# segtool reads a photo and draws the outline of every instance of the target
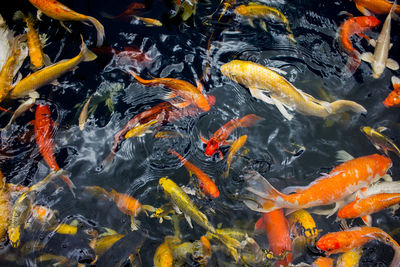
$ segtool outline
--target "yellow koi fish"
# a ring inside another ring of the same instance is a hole
[[[220,71],[226,76],[238,83],[249,88],[251,95],[269,104],[274,104],[286,119],[290,120],[294,117],[286,109],[294,110],[304,115],[315,116],[325,118],[332,115],[350,110],[357,113],[366,113],[366,109],[362,106],[352,101],[342,100],[338,100],[331,103],[316,99],[310,95],[305,93],[294,86],[287,80],[271,69],[250,61],[234,60],[221,66]],[[269,94],[269,96],[265,95],[264,92]]]
[[[31,64],[32,64],[33,68],[38,69],[44,66],[45,63],[45,56],[42,49],[42,43],[40,39],[39,35],[34,26],[34,20],[31,14],[29,12],[29,16],[25,16],[21,11],[17,11],[14,16],[14,19],[24,19],[25,22],[27,27],[27,42],[30,60]],[[49,61],[48,58],[46,60]]]
[[[83,61],[90,61],[95,60],[97,56],[92,52],[88,49],[82,38],[82,44],[80,53],[72,59],[68,59],[62,60],[54,64],[44,68],[29,75],[16,84],[12,89],[10,93],[10,98],[19,98],[27,95],[31,92],[55,80],[62,75],[69,71],[73,69],[80,63]]]
[[[376,129],[376,130],[368,126],[365,126],[360,129],[367,137],[375,147],[376,149],[381,150],[387,155],[389,150],[394,152],[396,155],[400,157],[400,151],[399,149],[393,141],[388,137],[381,133],[386,130],[388,129],[384,127],[380,127]]]
[[[159,20],[155,19],[142,17],[137,16],[133,16],[137,19],[143,22],[146,26],[151,27],[155,26],[160,27],[163,25]]]
[[[234,11],[235,14],[248,18],[250,26],[254,27],[253,19],[262,19],[269,17],[276,19],[284,23],[286,29],[289,33],[288,37],[291,41],[296,42],[294,38],[293,33],[289,25],[289,22],[282,12],[275,8],[261,4],[251,2],[247,5],[241,5],[237,7]],[[266,31],[267,31],[266,23],[262,20],[260,22],[261,27]]]
[[[84,105],[78,119],[79,123],[79,127],[82,132],[84,128],[84,126],[88,117],[88,108],[91,100],[93,96],[93,95],[89,97],[89,98]]]
[[[142,124],[139,124],[135,127],[129,131],[125,134],[125,138],[137,137],[141,137],[145,135],[147,133],[152,132],[148,129],[151,127],[155,124],[159,122],[159,120],[155,119]]]
[[[225,178],[229,176],[229,171],[232,159],[235,153],[241,148],[242,148],[245,143],[247,139],[247,135],[242,135],[244,136],[241,136],[237,139],[234,142],[229,149],[228,153],[227,162],[227,170],[224,175]]]
[[[8,190],[5,177],[4,177],[2,172],[0,170],[0,242],[3,242],[7,232],[7,229],[9,222],[10,213],[11,205],[10,206],[11,197]]]
[[[336,265],[338,267],[357,267],[359,266],[359,262],[361,258],[363,251],[363,249],[361,248],[354,248],[340,255],[337,260]]]
[[[238,258],[238,254],[237,249],[240,245],[239,241],[226,235],[218,233],[212,224],[208,220],[205,214],[200,211],[189,197],[176,183],[169,179],[165,177],[159,179],[159,184],[164,190],[170,199],[173,204],[182,211],[186,219],[192,228],[191,219],[195,221],[199,225],[209,232],[211,236],[216,238],[225,244],[230,251],[237,263]]]
[[[105,35],[104,32],[104,28],[102,24],[98,20],[93,17],[84,15],[76,12],[64,5],[55,0],[29,0],[30,3],[36,7],[39,11],[52,18],[60,21],[61,25],[68,31],[70,31],[63,23],[63,21],[88,21],[92,23],[95,27],[97,31],[97,46],[101,46]]]

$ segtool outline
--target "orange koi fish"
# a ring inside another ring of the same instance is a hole
[[[4,240],[4,239],[7,234],[7,228],[8,228],[11,211],[11,198],[6,181],[6,179],[3,175],[2,171],[0,169],[0,240]]]
[[[337,205],[345,198],[363,188],[367,187],[373,182],[385,175],[387,171],[392,165],[390,158],[375,154],[349,160],[333,168],[329,174],[324,175],[305,187],[290,187],[283,191],[290,193],[294,191],[297,193],[287,195],[278,191],[263,177],[257,171],[248,171],[245,177],[249,186],[245,188],[256,196],[256,201],[252,200],[244,200],[245,204],[251,209],[261,212],[269,212],[280,208],[299,209],[327,205],[335,203]]]
[[[334,259],[326,257],[319,257],[313,262],[312,267],[333,267],[334,265]]]
[[[176,156],[180,159],[181,162],[189,172],[191,174],[195,174],[198,179],[200,189],[201,189],[204,194],[212,198],[216,198],[218,197],[220,193],[214,181],[205,173],[199,168],[184,158],[178,153],[170,148],[169,153],[170,153]]]
[[[274,255],[279,257],[287,253],[284,259],[280,260],[275,263],[275,266],[279,267],[280,265],[286,266],[291,263],[292,259],[292,243],[290,237],[289,223],[284,215],[283,210],[279,209],[267,213],[263,213],[262,217],[256,222],[255,229],[264,229],[267,236],[270,247]]]
[[[36,109],[35,115],[34,128],[36,142],[39,148],[41,154],[43,158],[47,164],[52,170],[56,171],[60,170],[55,158],[53,149],[54,145],[53,138],[54,131],[53,127],[54,123],[51,118],[51,113],[48,104],[39,104]],[[65,175],[60,175],[61,179],[66,183],[74,196],[75,198],[75,194],[73,190],[75,186],[71,180]]]
[[[400,107],[400,80],[398,77],[394,76],[393,75],[391,79],[394,90],[393,88],[393,90],[386,98],[383,102],[383,103],[387,108],[392,107]]]
[[[354,248],[360,247],[372,240],[377,240],[382,242],[392,247],[395,253],[390,267],[396,267],[400,266],[400,246],[392,237],[382,230],[378,228],[374,227],[355,227],[343,231],[330,233],[326,234],[319,239],[316,244],[317,248],[326,252],[329,254],[333,254],[346,252]]]
[[[157,78],[149,80],[144,80],[133,72],[131,70],[129,73],[134,77],[142,84],[148,86],[153,86],[162,85],[168,87],[173,91],[167,95],[167,99],[173,98],[177,96],[181,97],[186,101],[179,103],[171,103],[176,107],[183,108],[191,104],[195,105],[204,111],[210,111],[210,106],[208,102],[206,97],[202,93],[202,86],[199,81],[197,88],[188,82],[179,79],[169,78]]]
[[[214,133],[214,135],[208,140],[200,136],[202,142],[207,144],[205,151],[205,155],[210,157],[216,152],[218,152],[221,159],[224,157],[218,146],[227,144],[226,140],[229,136],[236,128],[241,127],[249,127],[255,125],[259,120],[264,119],[254,114],[249,114],[239,119],[240,118],[233,119],[228,122]]]
[[[388,14],[393,4],[393,3],[386,0],[354,0],[356,7],[360,12],[366,16],[371,16],[374,14],[382,15],[383,14]],[[394,12],[396,13],[400,13],[400,7],[398,4],[395,8]]]
[[[69,20],[78,21],[88,21],[92,23],[95,27],[97,31],[97,46],[101,46],[105,35],[103,26],[98,20],[93,17],[84,15],[76,12],[64,5],[55,0],[29,0],[30,3],[36,7],[39,11],[52,18],[60,21],[61,25],[70,32],[70,31],[63,23],[63,21],[71,21]]]
[[[380,193],[382,194],[377,194],[369,196],[365,198],[359,199],[348,204],[338,211],[337,218],[347,219],[359,217],[363,217],[364,222],[369,226],[371,226],[371,218],[369,215],[397,204],[400,203],[400,193]]]
[[[91,50],[96,53],[116,54],[115,55],[116,57],[120,59],[126,59],[130,61],[136,61],[141,63],[148,62],[152,62],[152,58],[145,53],[141,51],[138,47],[126,47],[125,46],[123,50],[118,50],[111,47],[100,47],[98,48],[92,48]]]
[[[350,18],[343,22],[340,26],[340,38],[342,46],[345,50],[349,57],[346,65],[350,72],[353,73],[357,70],[361,62],[360,53],[354,48],[350,39],[354,35],[356,34],[369,40],[370,38],[363,33],[363,32],[379,25],[380,21],[376,17],[372,16],[367,16],[353,17],[351,14]]]
[[[141,3],[135,2],[133,2],[133,3],[129,5],[125,11],[119,15],[118,15],[114,17],[106,15],[107,18],[118,19],[127,20],[131,18],[131,17],[139,12],[135,11],[138,9],[145,9],[145,5]]]

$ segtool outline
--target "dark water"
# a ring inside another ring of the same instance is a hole
[[[347,58],[341,51],[336,35],[339,25],[347,16],[337,15],[343,9],[357,16],[361,15],[351,1],[262,1],[281,10],[288,18],[297,43],[290,43],[281,24],[267,20],[268,32],[263,31],[256,20],[256,28],[250,27],[247,21],[236,17],[230,11],[218,24],[215,19],[221,10],[218,1],[199,1],[196,14],[185,23],[177,19],[168,19],[173,5],[159,0],[145,1],[146,9],[140,16],[154,18],[163,22],[163,27],[147,27],[135,20],[125,21],[103,17],[104,12],[114,15],[121,14],[131,1],[108,1],[72,0],[62,2],[74,10],[95,17],[104,25],[106,36],[104,46],[122,50],[126,47],[138,47],[152,59],[151,63],[142,64],[136,61],[124,61],[111,54],[98,53],[97,61],[80,63],[79,68],[58,78],[59,85],[48,85],[39,89],[40,101],[51,104],[52,118],[60,125],[54,137],[57,146],[56,155],[59,165],[70,172],[70,176],[77,187],[75,199],[62,183],[57,191],[52,184],[36,196],[35,203],[45,205],[58,212],[57,217],[60,222],[69,223],[77,218],[80,223],[77,235],[70,238],[39,230],[23,232],[23,240],[47,241],[52,254],[68,256],[73,259],[69,264],[76,265],[78,260],[84,261],[90,238],[84,229],[108,227],[122,234],[130,233],[130,217],[120,212],[113,202],[100,199],[83,192],[84,186],[96,185],[133,196],[142,203],[158,207],[168,201],[158,186],[158,179],[166,175],[180,185],[188,185],[190,175],[177,159],[166,151],[172,148],[214,178],[222,195],[216,200],[192,198],[214,225],[253,231],[254,223],[261,215],[250,210],[233,196],[245,194],[241,173],[245,167],[259,170],[278,189],[294,185],[306,185],[338,164],[335,158],[336,151],[345,150],[356,157],[376,153],[375,148],[359,130],[364,125],[389,127],[387,134],[398,144],[400,130],[398,110],[385,108],[381,103],[392,89],[390,77],[400,74],[387,69],[379,79],[372,78],[370,64],[362,63],[354,76],[345,77],[344,68]],[[319,99],[321,90],[335,98],[353,100],[363,105],[368,111],[367,115],[349,115],[329,126],[324,119],[295,114],[293,121],[286,121],[276,108],[251,97],[247,89],[236,84],[221,74],[218,67],[234,59],[248,60],[287,71],[285,77],[297,87]],[[197,117],[186,117],[176,122],[165,125],[162,130],[178,131],[183,136],[171,138],[154,138],[153,134],[124,141],[111,168],[107,170],[99,168],[103,159],[108,155],[113,144],[113,136],[135,115],[161,102],[165,90],[161,87],[143,87],[125,71],[134,67],[144,78],[157,77],[170,77],[182,79],[192,83],[201,78],[207,62],[207,43],[212,31],[216,31],[210,43],[210,73],[203,81],[206,93],[216,97],[216,104],[210,111]],[[29,186],[41,180],[50,170],[39,153],[29,121],[34,120],[34,112],[27,112],[2,134],[0,166],[9,182]],[[232,139],[247,133],[248,137],[245,147],[250,151],[247,157],[234,157],[229,179],[221,179],[227,162],[205,156],[200,134],[208,138],[221,126],[230,120],[251,113],[266,118],[254,127],[238,129],[231,134]],[[96,42],[95,28],[76,22],[65,22],[73,33],[69,33],[56,21],[45,16],[37,24],[40,33],[46,33],[50,40],[44,50],[54,62],[75,56],[79,51],[81,33],[90,49]],[[174,235],[170,220],[161,224],[142,213],[137,218],[148,235],[140,251],[142,266],[152,266],[154,251],[167,235]],[[40,255],[33,250],[22,256],[6,242],[1,258],[2,265],[49,265],[34,260]],[[36,12],[28,1],[16,0],[0,10],[10,28],[22,34],[24,23],[12,21],[12,15],[17,10]],[[383,253],[381,244],[371,243],[363,258],[363,266],[384,266],[390,263],[391,256]],[[389,232],[399,227],[399,215],[384,211],[373,215],[373,224]],[[92,94],[97,105],[83,132],[78,129],[78,118],[82,103]],[[180,225],[184,241],[195,241],[205,231],[196,224],[192,230],[183,219]],[[339,223],[332,218],[313,216],[323,233],[340,230]],[[390,57],[399,61],[399,23],[393,20]],[[216,267],[232,261],[227,254],[219,253],[214,255],[209,264]],[[354,38],[354,47],[362,52],[372,51],[365,40]],[[297,158],[286,151],[293,149],[292,142],[304,146],[307,150]],[[399,159],[392,154],[392,177],[398,181]],[[311,263],[317,255],[307,251],[304,256],[296,260]],[[20,71],[25,77],[30,71],[27,60]],[[5,101],[4,107],[16,108],[19,102]],[[0,119],[4,126],[10,115],[3,115]],[[379,29],[367,33],[377,39]],[[208,17],[218,10],[211,21]],[[363,225],[357,219],[353,225]],[[110,257],[120,257],[122,252],[116,254]],[[189,259],[186,265],[195,265]],[[385,16],[379,16],[383,24]],[[400,236],[393,236],[398,242]]]

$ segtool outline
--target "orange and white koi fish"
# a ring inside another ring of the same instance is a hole
[[[64,5],[55,0],[29,0],[30,3],[36,7],[39,11],[52,18],[60,21],[61,25],[70,32],[70,31],[63,23],[63,21],[88,21],[92,23],[95,27],[97,31],[97,46],[101,46],[103,42],[105,34],[103,25],[99,21],[93,17],[84,15],[76,12]]]
[[[36,142],[39,148],[40,153],[47,164],[53,171],[57,171],[61,169],[60,168],[56,161],[53,150],[54,144],[53,139],[54,129],[53,127],[54,123],[51,118],[51,114],[50,109],[48,104],[39,104],[36,109],[35,115],[34,128]],[[65,175],[60,175],[61,178],[68,186],[75,198],[74,190],[75,186],[71,180]]]
[[[312,263],[312,267],[333,267],[334,265],[334,259],[326,257],[319,257]]]
[[[232,159],[235,153],[241,148],[242,148],[245,143],[247,139],[247,135],[243,135],[236,139],[231,146],[228,151],[227,164],[227,170],[224,174],[224,177],[228,177],[229,175],[229,171]]]
[[[393,91],[389,94],[383,102],[383,103],[387,108],[392,107],[400,107],[400,80],[398,77],[394,76],[393,75],[391,79],[393,87]]]
[[[45,85],[50,83],[55,80],[62,75],[69,71],[73,69],[80,63],[83,61],[91,61],[96,59],[96,55],[88,49],[82,38],[82,44],[80,53],[72,59],[66,59],[39,70],[29,75],[16,84],[12,89],[9,95],[12,98],[18,98],[23,97],[27,95],[31,92]]]
[[[38,69],[44,66],[45,62],[45,56],[42,49],[42,43],[40,39],[39,35],[34,26],[34,19],[30,13],[26,17],[21,11],[17,11],[14,16],[14,19],[24,19],[25,22],[27,27],[27,42],[30,60],[31,63],[33,68]],[[46,59],[48,61],[49,61],[47,57]]]
[[[245,188],[256,196],[256,200],[244,200],[244,202],[250,209],[261,212],[269,212],[280,208],[299,209],[332,204],[340,205],[342,200],[361,189],[367,187],[373,182],[385,175],[388,170],[392,165],[390,158],[375,154],[349,160],[333,168],[330,173],[319,178],[306,187],[291,187],[284,191],[290,193],[294,191],[297,193],[287,195],[278,191],[263,177],[257,171],[248,171],[245,177],[249,186]]]
[[[291,263],[292,259],[292,242],[290,236],[289,224],[284,214],[282,209],[278,209],[267,213],[263,213],[262,217],[256,222],[255,229],[264,229],[267,236],[269,245],[274,255],[278,257],[287,253],[287,254],[283,260],[280,260],[275,263],[275,266],[286,266]]]
[[[338,211],[337,218],[345,219],[349,219],[358,217],[362,217],[366,216],[365,219],[363,217],[364,222],[370,227],[372,223],[372,220],[370,214],[375,213],[382,210],[392,206],[400,203],[400,193],[380,193],[382,194],[377,194],[369,196],[365,198],[359,199],[348,204]]]
[[[360,12],[366,16],[371,16],[375,14],[380,15],[389,13],[393,3],[386,0],[354,0],[356,7]],[[398,4],[395,8],[394,12],[396,13],[400,13],[400,7]]]
[[[190,83],[183,80],[172,78],[157,78],[149,80],[145,80],[131,71],[129,73],[134,77],[142,84],[148,86],[153,86],[162,85],[167,87],[173,91],[169,94],[167,96],[168,99],[178,96],[182,97],[186,101],[179,103],[172,103],[175,107],[182,108],[187,106],[193,104],[200,108],[204,111],[208,111],[211,109],[206,97],[202,93],[203,87],[199,81],[197,88]]]
[[[223,158],[223,153],[219,150],[219,146],[222,145],[227,144],[226,140],[229,136],[236,128],[241,127],[249,127],[254,126],[257,122],[263,118],[254,114],[249,114],[241,118],[237,118],[233,119],[228,122],[223,126],[217,130],[209,140],[205,139],[204,137],[200,136],[202,142],[207,144],[205,151],[205,155],[211,157],[215,152],[219,153],[220,158]]]
[[[363,245],[372,240],[377,240],[382,242],[392,247],[394,251],[394,257],[390,266],[392,267],[396,267],[400,266],[400,246],[392,237],[382,230],[378,228],[374,227],[355,227],[342,231],[338,232],[334,232],[326,234],[319,239],[316,244],[317,248],[326,252],[329,254],[333,254],[346,252],[354,248],[362,247]]]
[[[342,46],[348,55],[349,56],[346,65],[348,69],[351,73],[355,72],[359,66],[361,62],[361,56],[359,52],[354,48],[350,39],[354,35],[356,34],[369,40],[370,38],[363,33],[365,31],[380,25],[380,20],[373,16],[365,16],[355,17],[351,16],[350,18],[346,20],[340,25],[339,30],[340,34],[340,39]]]
[[[396,0],[395,1],[389,13],[386,18],[381,31],[377,40],[370,39],[370,43],[375,47],[374,54],[369,52],[361,54],[361,59],[365,61],[370,63],[373,71],[373,76],[375,79],[379,78],[384,71],[386,67],[392,70],[399,70],[399,64],[394,60],[388,57],[390,46],[391,46],[390,41],[391,21],[392,17],[392,13],[394,9],[396,4]]]
[[[220,193],[214,181],[205,173],[199,168],[184,158],[178,153],[170,148],[169,153],[170,153],[176,156],[180,159],[181,162],[189,172],[191,175],[195,174],[198,179],[198,183],[201,190],[204,194],[212,198],[216,198],[218,197]]]
[[[324,118],[341,112],[352,111],[358,113],[366,113],[365,108],[358,104],[352,101],[342,100],[338,100],[331,103],[316,99],[300,90],[293,85],[278,73],[271,69],[250,61],[234,60],[221,66],[220,71],[226,76],[238,83],[249,88],[251,95],[269,104],[274,104],[286,119],[290,120],[294,117],[285,109],[294,110],[305,115],[315,116]],[[269,96],[263,94],[268,92]]]

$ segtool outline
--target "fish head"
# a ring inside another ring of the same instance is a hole
[[[375,27],[380,25],[380,20],[374,16],[366,16],[361,26],[366,27]]]
[[[392,164],[392,162],[390,158],[382,155],[375,154],[376,156],[376,158],[375,163],[380,176],[381,176],[385,175],[389,168],[391,168]]]
[[[211,156],[217,151],[219,147],[219,143],[215,138],[211,138],[208,142],[205,150],[205,154],[210,157]]]
[[[382,103],[388,108],[391,107],[400,107],[400,90],[398,90],[394,89],[386,98]]]
[[[335,253],[335,251],[340,249],[340,242],[338,238],[335,234],[336,233],[328,233],[320,238],[317,242],[316,244],[317,248],[323,251],[330,253]]]
[[[206,112],[210,110],[210,105],[207,98],[202,94],[200,94],[193,98],[195,103],[202,111]]]
[[[231,79],[236,81],[235,77],[236,77],[239,75],[240,71],[241,61],[237,60],[233,60],[225,64],[220,67],[220,72],[221,70],[222,74],[230,78]]]
[[[234,11],[235,14],[245,16],[249,16],[249,10],[247,6],[245,5],[241,5],[237,7],[236,7]]]
[[[372,134],[373,129],[371,127],[367,126],[362,126],[364,127],[360,127],[361,132],[362,132],[368,136],[371,136]]]

